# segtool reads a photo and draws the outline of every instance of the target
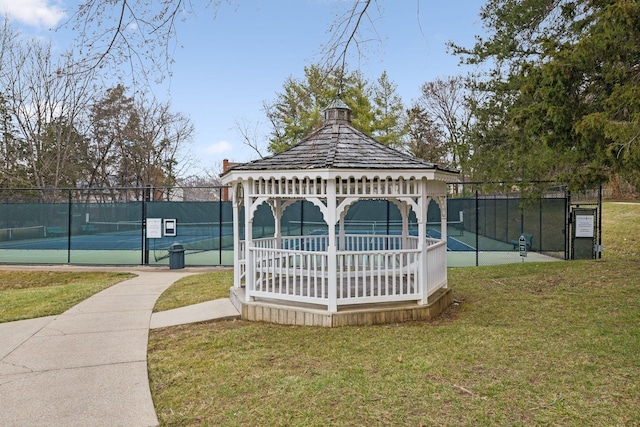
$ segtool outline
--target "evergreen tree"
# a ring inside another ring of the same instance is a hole
[[[403,103],[401,98],[397,93],[397,85],[390,81],[385,70],[378,79],[373,89],[373,98],[375,109],[374,129],[372,133],[375,138],[384,144],[397,148],[402,148],[405,144],[405,138],[407,134],[406,121],[406,117]]]
[[[279,93],[275,102],[265,106],[267,116],[272,126],[271,138],[268,150],[273,153],[281,152],[299,141],[322,123],[322,111],[339,97],[351,110],[352,126],[379,139],[383,143],[395,145],[401,144],[404,134],[402,114],[404,110],[399,97],[395,92],[395,86],[388,79],[385,72],[378,81],[378,86],[371,85],[360,72],[346,73],[339,71],[328,72],[316,65],[304,69],[305,79],[300,81],[290,77],[285,82],[283,92]]]
[[[544,0],[490,0],[480,14],[489,34],[488,39],[479,38],[472,50],[453,45],[455,52],[463,56],[469,64],[491,64],[491,70],[477,83],[487,96],[477,106],[473,131],[475,168],[483,179],[563,180],[578,188],[606,180],[614,174],[623,174],[631,179],[638,178],[640,147],[637,136],[640,130],[640,82],[638,71],[640,55],[640,3],[628,0],[560,0],[552,2]]]

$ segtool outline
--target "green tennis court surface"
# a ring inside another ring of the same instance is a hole
[[[41,250],[140,250],[145,247],[145,235],[140,223],[125,222],[115,223],[91,223],[84,225],[77,233],[73,233],[69,236],[67,230],[60,227],[46,227],[42,226],[26,227],[0,230],[0,249]],[[219,249],[221,238],[233,235],[233,230],[227,227],[221,227],[216,223],[183,224],[179,226],[176,236],[166,236],[156,239],[148,239],[148,249],[155,250],[167,250],[171,244],[178,242],[182,244],[188,249]]]

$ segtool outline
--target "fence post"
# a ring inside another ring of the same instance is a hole
[[[476,266],[479,266],[479,194],[477,188],[475,191],[475,237],[476,241],[475,243],[476,251],[475,249],[476,261]]]
[[[597,259],[602,259],[602,199],[603,195],[602,184],[600,182],[598,192],[598,206],[597,210],[598,214],[598,242],[599,250],[595,253],[597,253]]]
[[[509,241],[509,230],[510,218],[509,214],[510,202],[510,198],[508,190],[505,194],[506,195],[505,200],[505,240]]]
[[[72,190],[68,188],[68,221],[67,244],[67,264],[71,264],[71,244],[72,222]]]
[[[223,212],[222,204],[223,206],[222,191],[222,187],[218,187],[219,194],[218,197],[218,214],[219,228],[218,232],[219,260],[219,265],[222,265],[222,252],[223,230],[223,220],[222,216]]]
[[[543,198],[541,194],[539,202],[539,229],[538,227],[539,233],[538,244],[539,252],[542,252],[543,244]]]
[[[571,191],[567,188],[565,191],[565,260],[571,259]]]
[[[147,243],[147,239],[145,238],[146,226],[147,206],[147,202],[150,201],[151,195],[151,185],[146,185],[143,190],[142,205],[141,232],[142,252],[142,265],[149,265],[149,251]]]

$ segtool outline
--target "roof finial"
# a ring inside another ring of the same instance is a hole
[[[324,124],[333,124],[340,123],[351,124],[351,110],[338,96],[328,107],[324,109]]]

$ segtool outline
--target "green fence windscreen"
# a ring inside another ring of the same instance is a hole
[[[185,247],[186,265],[233,265],[233,211],[231,202],[222,200],[222,187],[184,190],[182,200],[174,202],[178,190],[120,189],[21,190],[0,189],[0,263],[140,264],[166,264],[171,244],[180,243]],[[502,253],[501,257],[518,261],[517,240],[523,233],[530,237],[530,251],[560,258],[566,257],[567,197],[562,193],[531,200],[523,200],[518,194],[468,194],[452,197],[447,202],[447,242],[450,255],[450,265],[478,265],[491,263],[490,254]],[[344,219],[347,232],[373,234],[398,234],[402,232],[401,210],[390,200],[361,200],[350,206]],[[288,206],[283,213],[280,226],[283,235],[325,234],[328,229],[320,209],[311,202],[299,201]],[[268,204],[264,203],[256,210],[252,225],[253,238],[273,236],[275,232],[274,216]],[[145,226],[147,219],[176,221],[175,235],[148,238]],[[427,215],[427,234],[435,239],[442,236],[441,212],[437,203],[431,200]],[[411,210],[408,220],[410,233],[416,235],[418,228],[415,213]],[[244,239],[244,213],[241,209],[239,236]],[[199,196],[204,200],[195,200]]]

